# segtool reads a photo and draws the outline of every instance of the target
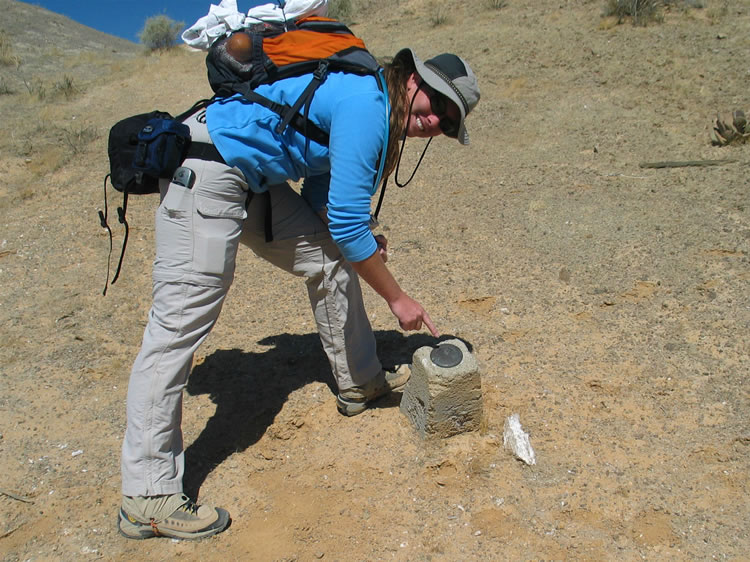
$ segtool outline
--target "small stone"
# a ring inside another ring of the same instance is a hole
[[[536,464],[536,460],[535,453],[530,443],[529,436],[521,427],[519,415],[517,413],[510,416],[506,419],[504,427],[503,442],[504,447],[512,451],[515,456],[527,464],[532,465]]]

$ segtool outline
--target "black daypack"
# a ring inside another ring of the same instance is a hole
[[[119,278],[129,234],[129,226],[126,219],[128,196],[132,194],[142,194],[159,193],[159,179],[170,179],[186,157],[191,147],[190,130],[183,122],[188,117],[210,104],[212,100],[201,100],[185,112],[175,117],[166,112],[158,111],[135,115],[121,120],[110,129],[108,140],[108,152],[110,171],[104,179],[104,211],[99,211],[100,225],[108,231],[110,243],[106,282],[103,292],[105,296],[109,283],[110,263],[112,248],[112,232],[108,222],[107,181],[118,191],[123,194],[122,206],[117,207],[118,220],[124,227],[125,231],[119,261],[111,285]]]
[[[118,122],[109,130],[108,151],[110,166],[110,181],[114,188],[122,193],[137,194],[155,193],[159,191],[158,179],[170,177],[183,160],[190,141],[190,132],[188,127],[168,113],[160,111],[131,116]]]

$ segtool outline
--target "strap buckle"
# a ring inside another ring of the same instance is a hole
[[[329,66],[329,62],[326,60],[321,60],[317,69],[313,73],[314,78],[320,81],[324,79],[327,74]]]

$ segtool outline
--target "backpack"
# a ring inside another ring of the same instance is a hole
[[[309,108],[316,89],[322,84],[328,72],[335,71],[374,76],[381,90],[388,94],[381,66],[358,37],[344,24],[337,20],[318,16],[308,16],[282,22],[263,21],[233,32],[229,32],[211,44],[206,59],[209,84],[217,97],[229,97],[239,93],[249,101],[260,104],[278,114],[282,118],[275,130],[280,135],[288,125],[306,137],[308,143],[312,140],[324,146],[328,146],[330,136],[308,119]],[[256,87],[283,79],[311,73],[314,77],[293,105],[281,105],[255,92]],[[385,166],[386,151],[382,150],[374,185],[380,184]],[[373,218],[376,223],[385,192],[385,181]],[[389,121],[386,114],[386,147],[388,143]],[[299,113],[304,105],[304,115]]]
[[[181,163],[190,141],[190,132],[188,127],[168,113],[159,110],[122,119],[110,129],[108,143],[108,154],[110,162],[110,182],[116,190],[126,194],[140,194],[155,193],[159,191],[158,179],[162,177],[169,177]]]
[[[367,50],[362,40],[356,37],[346,25],[334,19],[313,16],[286,22],[261,22],[226,35],[213,43],[209,49],[206,59],[209,83],[217,97],[228,97],[239,93],[250,101],[260,104],[282,116],[275,132],[282,133],[289,125],[307,138],[327,147],[328,135],[307,119],[310,104],[315,91],[324,80],[328,72],[336,71],[375,76],[383,90],[379,63]],[[310,83],[292,106],[279,104],[253,91],[260,85],[272,83],[280,79],[313,73]],[[304,115],[298,114],[304,105]]]
[[[119,276],[129,235],[129,226],[126,219],[127,203],[129,194],[146,194],[159,192],[159,179],[171,179],[173,174],[182,163],[192,147],[204,153],[209,146],[201,143],[192,143],[189,128],[183,122],[186,118],[210,104],[212,100],[200,100],[187,111],[175,117],[166,112],[154,111],[125,118],[115,124],[110,130],[108,140],[108,154],[111,172],[104,177],[104,211],[98,211],[101,226],[108,231],[110,246],[107,269],[107,278],[103,292],[105,296],[109,279],[109,268],[112,250],[112,232],[108,222],[107,181],[118,191],[123,194],[122,206],[117,207],[118,220],[124,227],[125,231],[119,261],[111,283],[115,283]]]

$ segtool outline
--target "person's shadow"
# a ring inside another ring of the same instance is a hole
[[[333,396],[338,392],[317,333],[301,335],[282,334],[265,338],[257,343],[271,347],[262,353],[247,352],[237,349],[217,350],[194,368],[189,378],[186,390],[191,395],[208,394],[217,408],[199,436],[185,451],[184,491],[192,497],[197,498],[201,486],[211,471],[232,454],[246,449],[260,439],[273,422],[291,392],[311,382],[319,381],[328,384]],[[425,334],[405,335],[396,331],[381,331],[375,333],[378,346],[378,354],[384,366],[411,362],[413,352],[422,346],[435,345],[439,340]]]

